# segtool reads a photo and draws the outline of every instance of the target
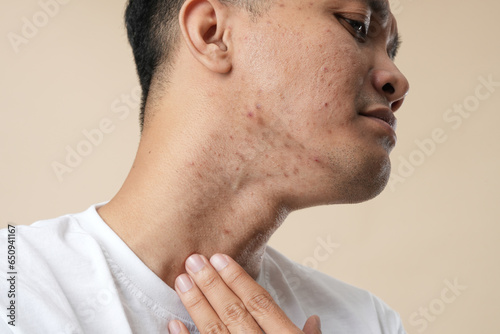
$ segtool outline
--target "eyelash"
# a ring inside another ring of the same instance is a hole
[[[341,19],[349,25],[352,30],[352,32],[351,32],[358,41],[358,42],[362,43],[366,42],[366,40],[368,36],[368,29],[364,23],[356,20],[350,19],[344,17],[340,17],[340,19]]]

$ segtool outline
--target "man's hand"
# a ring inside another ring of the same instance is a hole
[[[268,292],[256,282],[233,260],[229,256],[216,254],[209,261],[202,255],[192,255],[186,262],[186,269],[189,274],[183,274],[176,278],[175,289],[199,330],[201,334],[216,333],[252,333],[291,334],[321,334],[319,317],[313,316],[308,319],[302,331],[298,329],[274,301]],[[190,334],[184,324],[178,321],[170,321],[169,326],[170,334]]]

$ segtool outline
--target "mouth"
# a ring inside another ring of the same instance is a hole
[[[361,115],[372,119],[382,125],[391,130],[391,132],[395,135],[397,124],[397,120],[392,111],[389,108],[383,107],[359,113]]]

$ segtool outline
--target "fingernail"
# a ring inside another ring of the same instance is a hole
[[[221,254],[217,254],[213,256],[212,257],[210,260],[211,263],[216,270],[219,271],[223,270],[229,263],[225,256],[224,256]]]
[[[168,327],[170,334],[176,334],[180,333],[181,329],[180,326],[177,321],[170,321]]]
[[[181,292],[184,293],[188,291],[193,287],[193,283],[190,277],[186,274],[183,274],[176,278],[176,285]]]
[[[189,257],[186,262],[188,269],[194,273],[196,273],[203,269],[205,267],[205,263],[200,255],[199,255],[196,254]]]

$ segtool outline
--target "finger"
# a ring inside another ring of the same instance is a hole
[[[230,333],[243,332],[250,332],[254,333],[261,332],[261,329],[246,308],[244,304],[225,283],[207,259],[203,256],[194,254],[186,262],[186,269],[198,287],[229,331]]]
[[[170,321],[168,325],[169,333],[170,334],[190,334],[186,326],[181,322],[177,320],[172,320],[174,321]]]
[[[320,318],[316,315],[309,317],[304,326],[303,331],[306,334],[321,334],[321,323]]]
[[[226,284],[243,302],[246,308],[262,329],[267,333],[301,333],[300,329],[294,325],[284,312],[275,302],[269,293],[247,274],[243,268],[227,255],[216,254],[210,260]]]
[[[183,274],[178,276],[175,282],[175,288],[180,298],[198,329],[200,333],[230,333],[208,301],[190,277],[188,274]]]

